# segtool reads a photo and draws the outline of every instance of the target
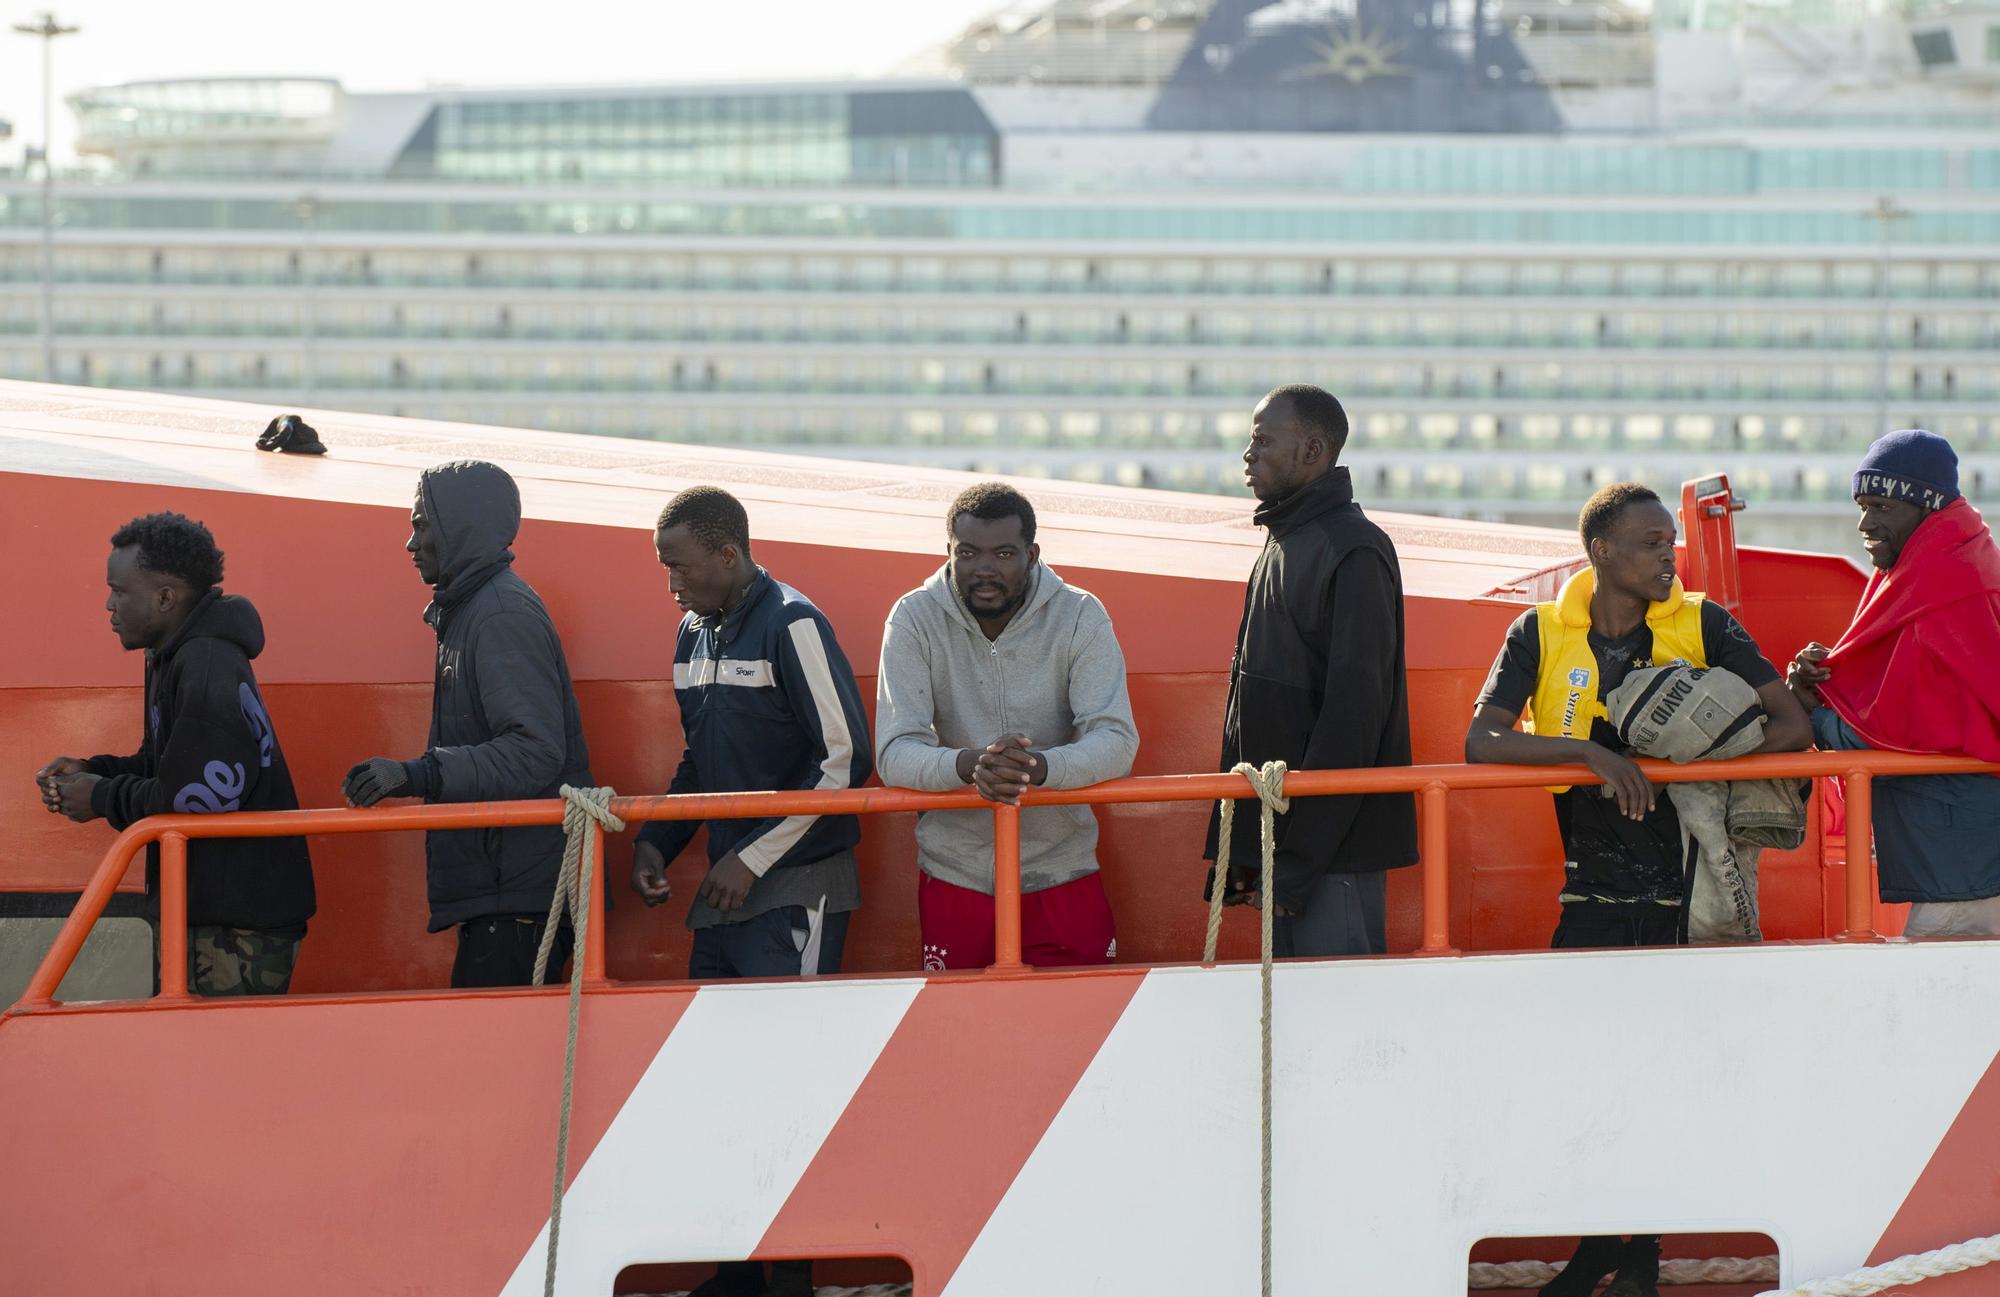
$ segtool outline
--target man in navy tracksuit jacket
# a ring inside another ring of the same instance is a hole
[[[675,497],[661,513],[653,541],[677,604],[684,610],[674,657],[675,690],[687,746],[668,793],[856,788],[871,775],[872,746],[854,674],[825,616],[802,594],[773,579],[750,558],[747,516],[738,500],[716,487],[695,487]],[[794,816],[708,822],[709,870],[687,917],[694,936],[689,975],[695,978],[803,976],[839,971],[849,913],[860,905],[855,855],[860,830],[855,816]],[[666,865],[690,842],[701,821],[653,821],[639,834],[632,885],[649,905],[667,899]]]

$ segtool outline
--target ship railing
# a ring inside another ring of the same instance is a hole
[[[552,800],[157,816],[137,822],[116,837],[16,1006],[16,1011],[50,1008],[60,983],[140,850],[157,841],[159,849],[159,998],[187,998],[186,848],[190,840],[466,829],[560,824],[565,803]],[[1020,813],[1022,807],[1213,801],[1225,797],[1255,799],[1245,779],[1228,773],[1123,778],[1077,789],[1030,789],[1016,806],[988,802],[972,791],[937,793],[891,788],[638,796],[612,798],[609,810],[627,822],[983,810],[992,814],[994,833],[995,960],[988,974],[1026,975],[1021,946]],[[1284,783],[1288,797],[1412,793],[1418,803],[1422,905],[1420,956],[1458,955],[1451,939],[1449,801],[1453,792],[1602,784],[1586,766],[1464,765],[1289,772]],[[1876,777],[2000,772],[2000,766],[1965,757],[1864,750],[1776,754],[1682,765],[1646,760],[1638,763],[1654,784],[1724,780],[1836,777],[1844,784],[1846,814],[1844,926],[1832,939],[1850,942],[1883,941],[1873,926],[1872,782]],[[589,921],[581,952],[586,983],[607,983],[604,887],[588,889]],[[603,877],[603,836],[595,834],[594,873]]]

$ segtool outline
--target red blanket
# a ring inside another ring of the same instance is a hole
[[[1823,699],[1872,747],[1899,751],[1965,753],[1987,761],[2000,761],[2000,550],[1979,513],[1961,497],[1926,518],[1916,529],[1891,569],[1872,573],[1853,620],[1825,661],[1833,676],[1819,687]]]

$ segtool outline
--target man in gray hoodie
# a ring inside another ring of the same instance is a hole
[[[884,628],[876,724],[876,765],[885,784],[927,791],[954,791],[971,784],[988,800],[1015,804],[1028,786],[1080,787],[1129,774],[1138,745],[1121,651],[1103,604],[1041,564],[1033,505],[1011,486],[985,482],[960,493],[947,512],[948,560],[923,586],[898,600]],[[1105,963],[1115,956],[1115,927],[1098,874],[1096,821],[1085,805],[1028,808],[1021,814],[1022,936],[1024,961],[1041,966]],[[982,810],[928,812],[918,817],[919,911],[925,969],[981,968],[994,960],[992,815]]]

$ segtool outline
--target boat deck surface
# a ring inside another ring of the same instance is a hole
[[[966,474],[952,471],[605,436],[560,434],[331,411],[301,410],[330,450],[326,457],[244,454],[271,412],[244,404],[169,395],[0,381],[0,464],[25,474],[154,484],[407,508],[418,471],[445,460],[475,458],[500,462],[519,480],[527,517],[647,529],[667,495],[698,482],[724,486],[747,503],[756,537],[849,549],[928,554],[940,552],[940,510],[966,483]],[[1038,481],[1031,486],[1044,531],[1085,540],[1094,565],[1131,572],[1241,581],[1263,542],[1248,498]],[[1407,594],[1474,599],[1578,555],[1578,542],[1568,531],[1369,511],[1397,544]],[[1217,445],[1219,461],[1238,451]]]

